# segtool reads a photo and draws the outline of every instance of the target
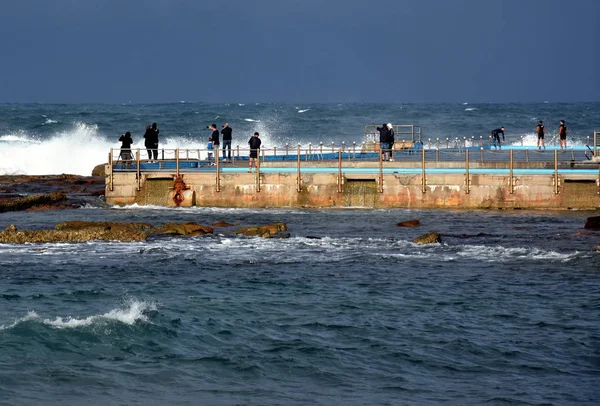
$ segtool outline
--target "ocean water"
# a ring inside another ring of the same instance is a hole
[[[564,212],[413,210],[345,210],[105,207],[101,199],[92,198],[81,209],[0,213],[0,228],[14,224],[20,229],[51,228],[61,220],[142,221],[155,225],[191,221],[207,225],[220,220],[250,226],[285,221],[290,231],[290,239],[237,238],[233,228],[216,228],[215,234],[198,237],[154,237],[143,243],[98,242],[49,244],[0,244],[0,405],[466,405],[597,405],[600,376],[600,254],[591,250],[600,243],[600,233],[582,229],[586,218],[599,212]],[[538,117],[549,123],[564,118],[571,129],[572,141],[583,145],[598,121],[598,104],[548,105],[456,105],[362,106],[210,105],[180,103],[171,105],[140,106],[0,105],[0,165],[5,173],[89,173],[117,143],[118,134],[129,129],[138,141],[146,123],[158,122],[164,144],[176,147],[203,145],[206,124],[228,121],[234,129],[234,144],[255,130],[262,132],[265,144],[361,141],[363,125],[389,121],[422,125],[426,136],[476,136],[503,123],[510,143],[531,136]],[[412,238],[430,231],[441,232],[443,244],[413,245]],[[421,228],[399,228],[395,223],[419,218]]]
[[[540,119],[546,123],[548,144],[554,142],[560,119],[566,120],[569,131],[569,145],[585,146],[594,130],[600,131],[600,103],[482,104],[399,104],[395,105],[361,104],[324,104],[304,105],[248,103],[214,104],[182,102],[170,104],[136,105],[131,104],[105,105],[0,104],[0,174],[53,174],[64,173],[89,175],[95,165],[106,162],[110,148],[120,148],[119,135],[127,131],[131,131],[134,142],[133,147],[144,149],[143,134],[146,125],[156,121],[160,130],[160,149],[204,149],[210,132],[205,126],[214,123],[219,127],[227,121],[233,129],[233,144],[246,149],[248,139],[256,130],[260,133],[264,148],[314,144],[361,145],[365,125],[389,123],[422,126],[424,140],[487,138],[493,129],[505,126],[507,144],[536,146],[535,126]]]

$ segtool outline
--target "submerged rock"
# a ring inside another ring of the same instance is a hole
[[[587,229],[600,230],[600,216],[593,216],[595,217],[591,217],[587,218],[584,228]]]
[[[415,220],[409,220],[398,223],[396,225],[400,227],[416,227],[421,225],[420,221],[417,219],[413,219]]]
[[[269,238],[277,236],[278,233],[282,231],[287,231],[287,224],[279,222],[261,226],[256,226],[244,227],[239,229],[234,233],[249,236],[259,236],[265,238]]]
[[[229,227],[234,226],[239,224],[240,223],[233,224],[235,223],[230,223],[222,221],[220,221],[212,223],[212,226],[217,227]]]
[[[440,243],[442,242],[440,234],[437,232],[431,232],[418,237],[416,237],[413,241],[414,243],[419,244],[427,244]]]
[[[212,227],[206,226],[199,224],[191,222],[181,224],[177,223],[169,223],[155,228],[150,231],[149,234],[154,235],[174,235],[195,236],[207,234],[211,234],[215,231]]]
[[[67,242],[84,242],[97,240],[106,241],[119,241],[123,242],[140,241],[145,241],[147,237],[146,233],[142,231],[133,229],[111,229],[91,228],[82,230],[44,230],[22,231],[4,231],[0,232],[0,243],[10,243],[14,244],[27,243],[44,243]]]
[[[99,228],[108,230],[115,229],[126,229],[147,230],[153,228],[152,224],[147,223],[135,222],[102,222],[80,221],[69,221],[58,223],[55,227],[55,229],[60,230],[81,230],[93,228]]]

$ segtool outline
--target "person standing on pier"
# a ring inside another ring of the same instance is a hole
[[[131,164],[131,160],[133,159],[132,155],[131,146],[133,142],[130,131],[120,136],[119,141],[121,141],[121,146],[120,157],[123,162],[121,166],[123,169],[125,165],[129,168]]]
[[[536,128],[537,138],[537,147],[540,151],[543,148],[545,151],[545,144],[544,140],[545,132],[545,128],[542,120],[539,120],[538,124]]]
[[[501,149],[500,132],[502,135],[502,141],[505,141],[505,137],[504,130],[505,130],[504,126],[501,127],[496,129],[491,132],[493,145],[495,149],[496,148],[500,150]]]
[[[157,160],[158,158],[159,131],[155,122],[151,126],[149,125],[146,126],[146,130],[144,136],[145,142],[145,146],[147,150],[148,154],[148,160]]]
[[[226,148],[228,153],[227,156],[227,160],[232,162],[231,153],[232,133],[232,129],[229,125],[229,123],[225,123],[222,128],[221,133],[223,136],[223,161],[225,161],[226,157]]]
[[[380,149],[381,155],[383,160],[386,161],[390,160],[391,152],[391,145],[393,138],[393,133],[389,130],[393,128],[391,123],[388,123],[376,128],[380,135]]]
[[[253,165],[258,168],[257,160],[258,158],[258,154],[260,149],[261,143],[258,132],[254,132],[254,135],[249,139],[248,143],[250,148],[249,161],[249,168],[248,172],[251,173],[252,171]]]
[[[563,146],[565,151],[567,148],[567,143],[566,138],[567,140],[568,129],[564,120],[560,120],[560,124],[558,132],[559,134],[559,139],[560,149],[563,150]]]
[[[211,136],[213,144],[213,148],[217,150],[217,152],[215,158],[218,159],[218,151],[220,142],[219,141],[219,130],[217,129],[217,125],[213,123],[213,124],[210,125],[206,127],[212,131],[212,132]]]

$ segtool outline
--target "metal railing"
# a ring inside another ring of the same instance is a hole
[[[343,194],[345,177],[350,173],[374,176],[379,194],[384,192],[384,175],[395,174],[421,175],[422,193],[427,193],[427,173],[462,173],[464,177],[464,189],[467,194],[471,192],[471,177],[473,173],[508,176],[509,193],[513,194],[518,179],[514,172],[528,171],[532,174],[551,175],[555,194],[560,192],[561,176],[569,173],[574,167],[575,150],[561,151],[515,150],[511,149],[498,151],[481,149],[419,150],[419,154],[414,151],[394,151],[394,161],[384,161],[384,154],[377,152],[365,153],[343,147],[318,147],[315,153],[313,146],[303,147],[298,144],[293,154],[288,146],[285,155],[279,153],[280,149],[260,149],[254,174],[257,193],[261,191],[261,175],[266,172],[297,172],[297,191],[301,193],[303,185],[302,174],[307,171],[317,171],[337,174],[337,191]],[[110,169],[107,182],[110,191],[114,186],[114,172],[135,172],[138,192],[142,185],[142,172],[168,171],[178,177],[182,171],[189,172],[201,170],[215,173],[215,191],[221,191],[221,176],[224,171],[245,172],[250,150],[236,147],[230,162],[215,158],[222,150],[214,149],[212,158],[206,154],[211,150],[161,150],[159,156],[166,158],[157,160],[141,159],[141,150],[124,151],[111,149],[108,159]],[[600,194],[600,164],[588,162],[586,169],[577,169],[578,173],[596,179]],[[600,132],[596,132],[594,148],[598,147]],[[134,159],[122,160],[132,155]],[[131,155],[124,152],[135,152]]]

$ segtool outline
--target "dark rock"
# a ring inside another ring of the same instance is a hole
[[[413,242],[417,244],[426,244],[441,243],[441,237],[439,233],[435,232],[432,232],[425,234],[414,239]]]
[[[46,194],[41,194],[9,200],[0,201],[0,212],[19,211],[29,209],[36,206],[49,206],[66,200],[67,196],[63,193],[59,192],[53,192]]]
[[[14,232],[18,231],[16,226],[12,224],[8,226],[5,229],[6,232]]]
[[[230,223],[222,221],[218,221],[218,222],[211,223],[213,227],[229,227],[234,226],[240,224],[238,223]]]
[[[323,237],[315,236],[307,236],[304,238],[311,239],[320,239]]]
[[[594,247],[593,250],[593,251],[600,252],[600,245],[598,245]]]
[[[416,227],[421,225],[420,221],[417,219],[413,219],[415,220],[409,220],[398,223],[396,225],[400,227]]]
[[[585,230],[586,229],[600,230],[600,216],[595,216],[593,217],[588,217],[584,226]]]

